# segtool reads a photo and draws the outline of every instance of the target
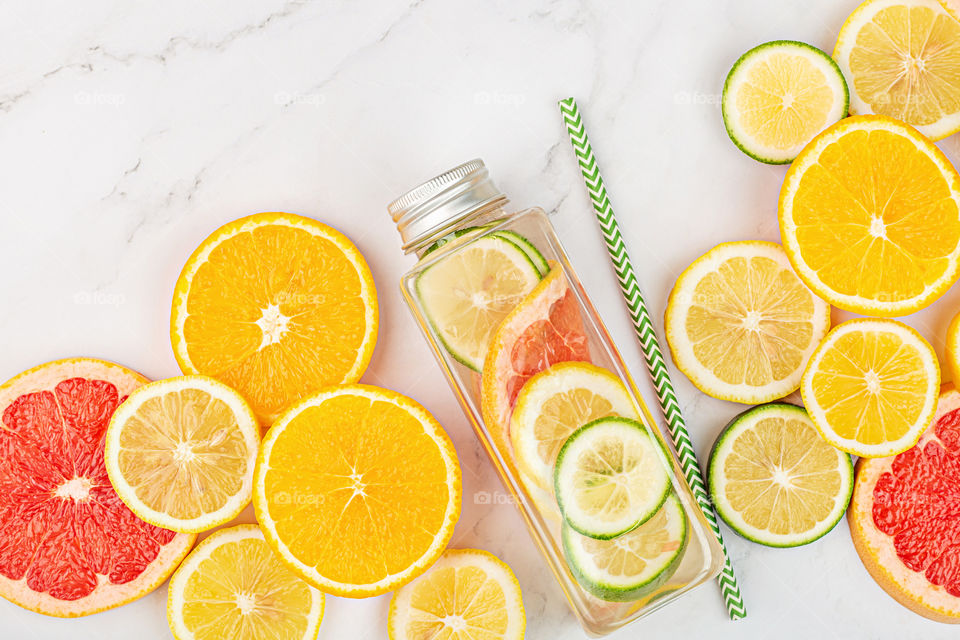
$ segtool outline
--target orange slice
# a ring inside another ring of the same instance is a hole
[[[191,254],[176,283],[171,316],[171,338],[178,363],[184,373],[208,375],[239,391],[248,400],[260,421],[268,425],[296,401],[327,385],[357,382],[367,367],[377,338],[378,309],[372,273],[356,247],[341,233],[312,219],[286,213],[260,213],[231,222],[214,232]]]
[[[960,253],[960,176],[941,151],[913,128],[885,116],[849,117],[825,131],[807,146],[789,169],[780,193],[779,222],[785,251],[799,276],[818,295],[837,307],[857,313],[884,316],[905,315],[926,307],[944,293],[957,278]]]
[[[833,56],[849,82],[851,114],[879,114],[895,118],[916,127],[925,135],[937,141],[960,130],[960,23],[937,0],[866,0],[850,15],[841,29]]]
[[[494,336],[483,367],[481,394],[483,420],[494,442],[501,451],[510,451],[509,436],[510,415],[521,389],[530,378],[554,364],[565,361],[587,361],[590,356],[576,297],[557,262],[550,261],[551,270],[537,286],[527,295],[501,323]]]
[[[940,382],[940,373],[936,355],[929,343],[912,327],[891,319],[860,318],[840,324],[830,332],[811,357],[802,378],[801,393],[810,417],[826,441],[839,449],[858,456],[872,458],[898,454],[913,446],[933,419]]]
[[[259,454],[254,481],[254,508],[267,541],[290,568],[313,586],[329,594],[358,598],[372,596],[398,588],[426,570],[447,546],[460,513],[461,475],[453,445],[437,421],[420,404],[395,392],[366,385],[348,385],[326,389],[293,406],[266,434]]]

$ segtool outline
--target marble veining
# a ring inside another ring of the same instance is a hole
[[[515,207],[539,206],[550,212],[574,264],[651,405],[656,404],[556,107],[558,98],[577,97],[652,313],[659,322],[673,281],[688,263],[721,240],[777,239],[776,200],[785,169],[760,165],[742,155],[725,137],[718,99],[726,71],[739,54],[762,41],[792,37],[831,51],[837,31],[857,0],[812,0],[788,3],[759,0],[533,1],[210,0],[133,3],[116,0],[10,2],[0,4],[0,263],[0,329],[5,337],[0,379],[50,359],[82,354],[117,360],[157,379],[178,374],[168,336],[169,301],[178,272],[195,245],[223,222],[257,211],[284,210],[313,216],[349,234],[371,262],[382,308],[380,340],[364,381],[396,389],[419,400],[439,418],[454,440],[464,471],[464,504],[452,544],[489,549],[513,566],[523,589],[530,639],[570,640],[583,637],[400,299],[397,279],[409,266],[384,205],[406,189],[463,160],[482,156]],[[955,638],[956,629],[927,621],[899,606],[862,569],[844,523],[808,548],[773,551],[725,532],[750,613],[744,622],[728,622],[717,587],[708,585],[612,637],[617,638]],[[142,640],[167,639],[164,587],[136,603],[85,619],[56,621],[0,601],[0,626],[16,638],[98,640],[128,638],[133,628]],[[383,639],[389,596],[360,601],[329,597],[320,639]],[[719,429],[744,407],[703,397],[676,369],[671,369],[697,451],[704,459]],[[941,353],[947,324],[960,303],[956,288],[931,307],[908,319]],[[953,161],[960,159],[957,136],[939,143]]]

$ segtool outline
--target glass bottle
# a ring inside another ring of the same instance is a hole
[[[720,573],[723,554],[681,473],[674,450],[667,445],[638,392],[614,344],[582,286],[545,212],[538,207],[509,213],[507,198],[494,186],[482,159],[462,164],[414,188],[387,206],[402,238],[404,252],[416,254],[419,262],[400,279],[403,295],[489,457],[586,633],[603,636],[661,607]],[[611,541],[594,542],[565,526],[548,476],[539,485],[518,467],[510,436],[511,403],[521,396],[529,374],[548,369],[563,360],[586,361],[611,373],[621,381],[643,429],[664,446],[659,462],[667,472],[673,495],[686,523],[686,534],[678,555],[645,586],[618,591],[607,590],[577,567],[593,563],[564,547],[564,535],[577,537],[581,552],[587,550],[603,564],[614,544],[642,544],[643,526]],[[503,265],[469,262],[489,249]],[[504,362],[521,363],[513,378],[496,374]],[[513,325],[523,329],[525,315],[536,325],[518,336],[511,333]],[[555,331],[565,338],[551,347]],[[537,270],[533,271],[520,254],[526,254]],[[528,283],[514,272],[518,269],[532,280]],[[496,280],[501,276],[511,280],[504,286]],[[488,334],[491,340],[467,339]],[[524,310],[505,318],[522,304]],[[487,295],[487,285],[494,287],[494,295]],[[550,296],[549,288],[565,293]],[[462,331],[456,322],[466,322]]]

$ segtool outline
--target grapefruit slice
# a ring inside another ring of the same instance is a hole
[[[951,383],[942,388],[934,421],[914,447],[896,456],[859,460],[852,502],[848,515],[853,542],[867,570],[883,589],[900,603],[922,616],[941,622],[960,623],[960,394]]]
[[[118,365],[94,359],[71,359],[51,362],[26,371],[0,386],[0,596],[34,612],[63,617],[83,616],[124,604],[150,592],[165,580],[191,548],[196,535],[176,533],[150,525],[137,518],[118,497],[110,483],[104,463],[103,448],[105,432],[114,410],[133,390],[148,381],[143,376]]]
[[[556,262],[549,261],[550,272],[503,320],[495,333],[482,370],[481,395],[483,420],[500,451],[509,451],[509,425],[511,412],[522,387],[531,377],[561,361],[589,361],[589,349],[576,298],[562,270]]]

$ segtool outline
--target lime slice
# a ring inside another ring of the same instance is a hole
[[[522,249],[512,242],[502,237],[490,235],[471,241],[424,270],[416,280],[416,291],[425,313],[443,344],[455,359],[475,371],[481,371],[492,335],[500,323],[535,286],[541,279],[540,272]]]
[[[638,421],[619,417],[607,417],[591,422],[574,432],[559,451],[555,471],[555,494],[565,521],[577,532],[594,539],[611,539],[634,529],[656,513],[671,490],[670,478],[665,467],[663,445]]]
[[[602,600],[620,602],[634,600],[657,590],[669,580],[681,562],[688,540],[687,520],[678,498],[671,492],[661,508],[646,522],[632,531],[613,540],[598,540],[581,535],[568,526],[563,526],[562,543],[569,568],[581,586],[591,594]]]
[[[525,383],[518,397],[511,419],[510,436],[518,466],[530,479],[552,494],[554,466],[559,450],[573,432],[587,423],[610,415],[638,419],[631,396],[620,379],[609,371],[586,362],[561,362],[538,374]]]
[[[497,220],[486,224],[468,227],[462,229],[458,229],[437,240],[426,249],[422,255],[421,259],[425,257],[443,246],[458,239],[474,235],[486,229],[499,223],[501,221]]]
[[[808,44],[794,41],[773,41],[758,46],[744,53],[736,62],[726,78],[722,98],[722,113],[728,134],[736,146],[755,160],[770,164],[785,164],[791,162],[808,142],[820,132],[846,115],[849,102],[848,88],[839,67],[826,53]]]
[[[771,547],[793,547],[809,543],[828,533],[844,515],[852,493],[854,471],[851,458],[823,440],[804,409],[791,404],[773,403],[750,409],[735,417],[719,436],[713,448],[708,465],[709,491],[718,514],[735,532],[748,539]]]
[[[492,233],[492,234],[508,240],[512,242],[522,249],[535,265],[542,276],[546,275],[549,270],[549,265],[547,260],[534,245],[525,237],[518,233],[508,230],[499,230]]]

